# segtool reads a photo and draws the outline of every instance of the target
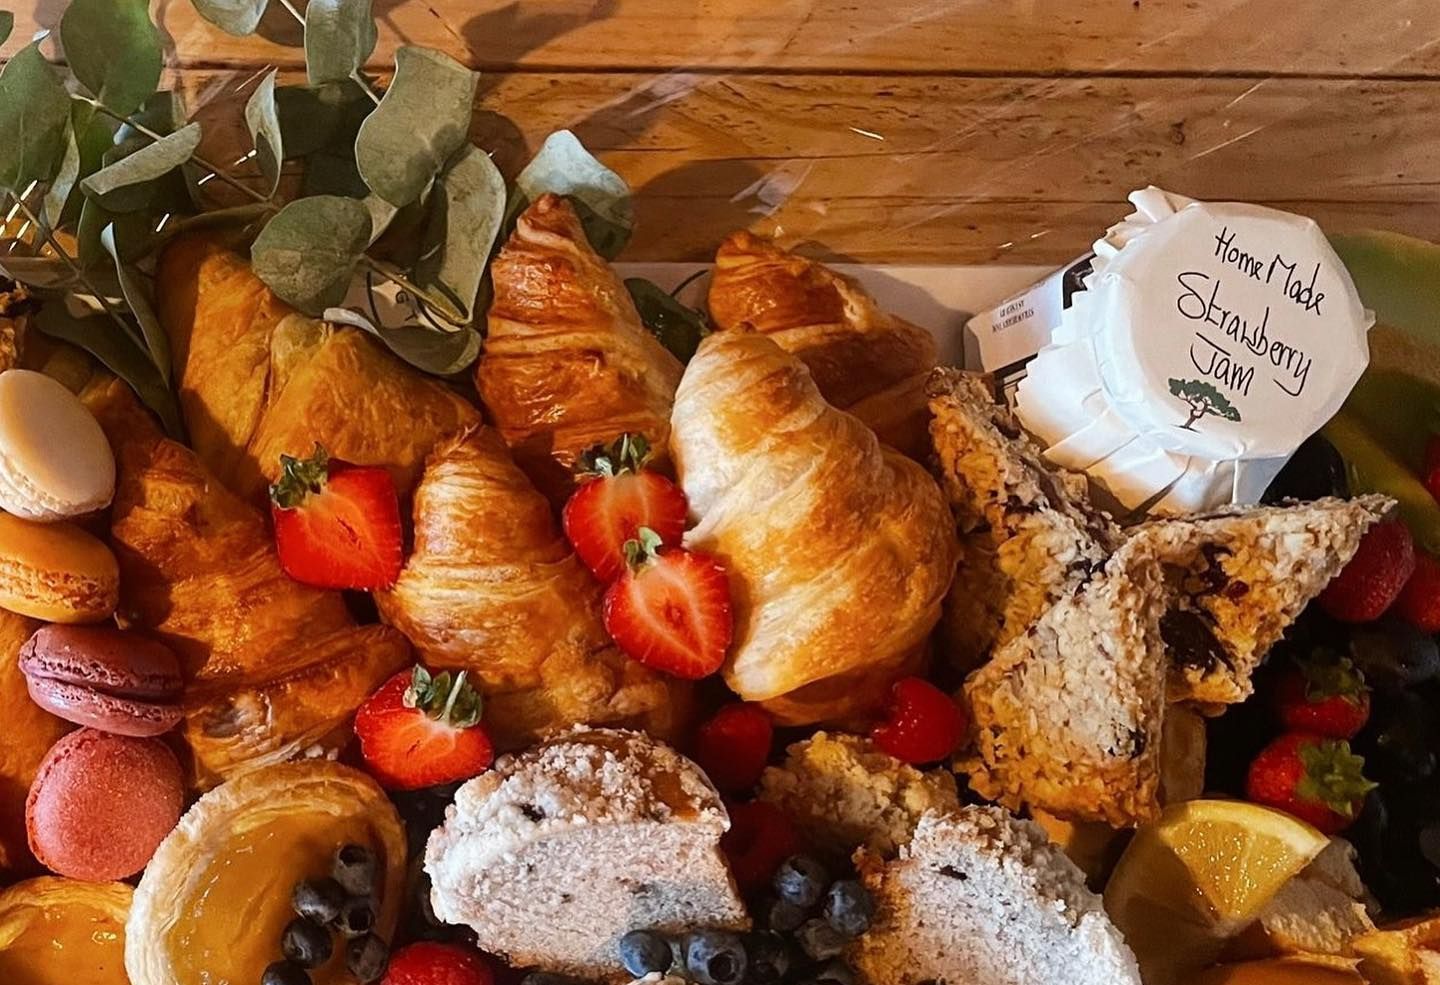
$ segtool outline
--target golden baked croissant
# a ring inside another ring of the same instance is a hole
[[[53,744],[73,726],[43,710],[30,698],[25,677],[19,669],[18,658],[21,647],[41,624],[5,610],[0,610],[0,725],[4,736],[0,741],[0,874],[12,878],[41,871],[28,850],[25,816],[25,806],[28,789],[42,760]]]
[[[351,463],[389,466],[403,495],[414,486],[425,456],[438,440],[480,421],[478,409],[442,384],[409,368],[364,333],[305,318],[274,296],[252,271],[243,257],[203,234],[179,237],[162,252],[157,272],[158,315],[170,339],[181,404],[193,447],[210,471],[245,500],[255,502],[278,474],[280,454],[308,455],[317,441],[334,457]]]
[[[485,721],[492,736],[503,749],[527,745],[547,730],[572,724],[631,724],[661,735],[674,734],[688,710],[689,685],[654,673],[620,653],[604,632],[599,611],[601,590],[558,530],[548,502],[515,464],[501,438],[491,428],[478,428],[442,444],[431,456],[414,500],[415,546],[395,588],[375,596],[383,618],[407,635],[428,665],[467,669],[485,697]]]
[[[410,649],[401,634],[385,626],[356,626],[340,594],[311,588],[290,580],[282,571],[262,514],[216,481],[192,450],[164,437],[127,387],[112,378],[93,382],[82,396],[98,417],[117,453],[118,479],[110,532],[121,568],[122,610],[128,620],[155,633],[178,653],[186,680],[184,733],[194,755],[198,782],[204,787],[245,768],[291,759],[313,747],[338,749],[352,713],[370,692],[407,662]]]
[[[520,216],[514,233],[491,265],[494,293],[488,317],[488,337],[476,370],[476,384],[483,404],[520,465],[553,502],[562,502],[572,489],[571,468],[581,452],[627,432],[644,434],[655,448],[665,448],[674,392],[682,371],[681,363],[646,330],[623,283],[590,246],[573,207],[563,199],[547,193]]]
[[[785,725],[841,720],[860,715],[885,697],[887,683],[921,664],[955,566],[954,522],[933,478],[917,463],[882,444],[865,424],[825,403],[805,365],[762,334],[728,330],[708,336],[688,366],[678,391],[672,424],[671,454],[698,524],[686,537],[687,546],[718,555],[729,568],[735,612],[735,641],[723,671],[728,685],[746,700],[762,702]]]
[[[917,459],[928,454],[928,414],[924,380],[937,363],[937,348],[931,333],[881,310],[867,291],[852,279],[776,246],[769,240],[744,231],[732,233],[718,249],[708,299],[710,313],[718,330],[734,330],[746,324],[805,361],[822,396],[835,407],[853,414],[870,425],[885,442]]]

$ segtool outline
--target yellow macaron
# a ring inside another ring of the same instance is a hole
[[[39,524],[0,512],[0,607],[22,615],[51,622],[66,623],[96,622],[112,616],[118,604],[119,574],[117,559],[106,544],[70,522]]]

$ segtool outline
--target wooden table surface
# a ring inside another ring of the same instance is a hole
[[[472,136],[511,172],[551,129],[569,125],[637,190],[640,227],[627,256],[637,259],[703,260],[726,231],[741,225],[776,234],[821,256],[876,262],[1059,262],[1083,251],[1107,224],[1124,214],[1126,192],[1150,182],[1201,198],[1253,200],[1309,214],[1329,229],[1375,226],[1440,239],[1440,0],[522,0],[374,0],[381,36],[370,69],[386,74],[396,45],[435,46],[483,71]],[[155,14],[174,42],[173,67],[197,102],[246,92],[257,70],[276,64],[298,75],[303,63],[296,24],[274,3],[258,38],[233,39],[199,20],[188,0],[158,0]],[[40,0],[17,17],[15,41],[57,21],[64,0]],[[207,139],[243,144],[245,136],[229,113]]]

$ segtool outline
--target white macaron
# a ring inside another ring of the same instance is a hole
[[[109,505],[115,492],[116,468],[112,450],[97,420],[75,395],[58,382],[42,373],[15,369],[0,373],[0,510],[32,521],[52,522],[93,512]]]

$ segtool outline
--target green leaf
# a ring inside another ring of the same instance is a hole
[[[367,117],[359,132],[355,147],[356,165],[369,188],[392,205],[400,208],[419,198],[449,159],[466,143],[478,75],[442,53],[406,45],[396,51],[396,73],[379,106]]]
[[[424,240],[424,249],[414,272],[419,285],[446,302],[440,306],[444,314],[458,325],[471,321],[475,313],[475,301],[498,233],[505,217],[506,191],[504,179],[488,155],[471,144],[462,149],[438,181],[436,193],[432,195],[429,221]]]
[[[190,160],[201,140],[201,128],[199,123],[191,123],[172,134],[167,135],[115,160],[81,182],[81,187],[89,197],[103,199],[116,190],[156,180]],[[113,201],[106,203],[107,207],[115,208]],[[149,138],[129,138],[130,142]],[[129,141],[116,146],[130,146]]]
[[[154,310],[149,294],[138,273],[124,261],[115,241],[115,228],[113,224],[106,227],[101,234],[102,245],[114,260],[117,279],[126,302],[140,327],[151,359],[165,384],[169,386],[171,382],[171,366],[168,338]]]
[[[195,9],[203,18],[230,34],[240,36],[250,35],[254,33],[268,5],[268,0],[192,0]]]
[[[356,82],[349,81],[316,86],[277,86],[275,96],[286,158],[302,158],[323,150],[343,151],[353,158],[355,140],[362,123],[375,105]]]
[[[667,349],[683,363],[687,363],[697,350],[701,341],[711,330],[704,314],[683,304],[651,281],[641,278],[628,278],[624,283],[644,324]]]
[[[39,52],[37,44],[32,43],[11,58],[0,72],[0,133],[5,137],[0,142],[0,188],[19,194],[33,181],[48,181],[58,168],[65,149],[65,134],[70,115],[70,99],[58,74]]]
[[[415,325],[392,328],[377,325],[360,313],[347,308],[330,308],[323,313],[326,321],[358,327],[376,337],[399,358],[423,372],[439,376],[451,376],[462,372],[472,365],[478,357],[482,341],[479,332],[467,325],[454,332],[439,331]]]
[[[517,216],[544,193],[552,193],[568,197],[577,203],[580,216],[591,245],[602,256],[612,259],[619,254],[629,239],[634,226],[634,212],[630,189],[624,180],[597,160],[570,130],[560,130],[550,135],[532,160],[517,177],[510,215]]]
[[[254,271],[278,296],[308,314],[317,315],[344,299],[357,263],[369,243],[371,227],[370,211],[360,202],[339,196],[316,196],[294,200],[269,221],[253,243],[251,253]]]
[[[0,11],[0,44],[3,44],[9,37],[13,31],[14,25],[14,14],[9,11]]]
[[[92,355],[117,376],[129,384],[143,403],[158,415],[168,435],[177,440],[184,440],[184,426],[173,392],[164,382],[158,370],[135,337],[121,329],[108,316],[96,314],[77,315],[61,300],[43,305],[36,318],[36,326],[44,334],[79,347]]]
[[[363,65],[374,51],[378,37],[370,0],[309,0],[305,13],[304,43],[308,79],[312,85],[346,80]]]
[[[147,0],[73,0],[61,19],[59,33],[66,60],[75,77],[97,99],[116,115],[125,116],[138,108],[157,87],[163,66],[163,48],[159,33],[149,16]]]
[[[372,225],[370,243],[373,244],[385,231],[400,211],[378,196],[373,194],[364,195],[362,202],[370,213]]]
[[[66,204],[79,176],[81,164],[81,154],[73,128],[67,125],[65,137],[65,146],[59,169],[50,183],[43,200],[42,214],[47,225],[52,229],[60,228]]]
[[[246,105],[244,115],[256,153],[258,166],[268,182],[267,196],[273,196],[278,188],[281,168],[284,157],[282,133],[275,95],[275,81],[278,70],[272,69],[260,82]]]
[[[9,254],[0,256],[0,274],[38,291],[54,291],[75,290],[79,280],[72,268],[57,256],[25,256]],[[113,278],[100,272],[89,274],[89,279],[96,289],[106,293],[107,297],[118,299],[121,295],[118,283]]]

